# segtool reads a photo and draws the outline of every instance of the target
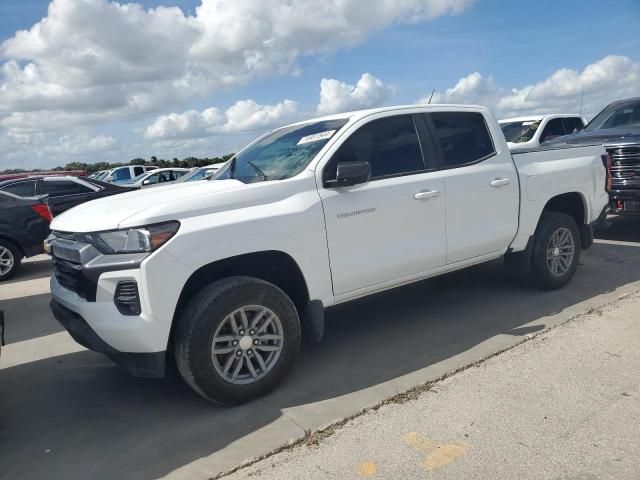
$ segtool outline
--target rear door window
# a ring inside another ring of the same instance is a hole
[[[580,130],[584,128],[584,124],[581,118],[577,117],[569,117],[567,118],[563,118],[562,121],[564,128],[566,134],[570,134]]]
[[[489,130],[482,114],[475,112],[437,112],[435,113],[425,114],[428,123],[430,119],[443,158],[444,168],[453,168],[477,162],[493,154],[495,150]]]
[[[375,120],[362,126],[345,141],[334,155],[325,170],[325,180],[335,179],[337,163],[356,162],[369,162],[371,166],[371,179],[406,174],[425,170],[420,144],[413,119],[410,115],[405,115]]]
[[[18,196],[27,197],[36,195],[36,182],[33,180],[29,180],[25,181],[22,181],[11,184],[5,186],[0,188],[3,191],[11,193]]]
[[[40,187],[40,193],[44,194],[48,194],[52,197],[60,196],[77,194],[79,191],[77,182],[68,181],[64,180],[63,181],[51,180],[42,180]]]
[[[134,177],[135,177],[144,173],[146,172],[142,166],[137,166],[135,167],[134,168]]]
[[[557,118],[549,121],[546,126],[545,126],[540,138],[540,143],[551,140],[558,137],[565,135],[565,132],[561,118]]]
[[[94,190],[93,190],[87,186],[78,183],[78,193],[94,193]]]

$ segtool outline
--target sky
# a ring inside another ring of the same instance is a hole
[[[489,106],[497,118],[535,113],[582,112],[588,119],[613,100],[640,95],[640,0],[618,0],[614,3],[597,0],[543,0],[523,2],[508,0],[275,0],[140,0],[134,3],[99,0],[0,0],[0,168],[46,168],[73,162],[125,162],[133,158],[211,157],[235,151],[256,136],[277,126],[320,115],[386,105],[426,102],[434,89],[432,103],[469,103]]]

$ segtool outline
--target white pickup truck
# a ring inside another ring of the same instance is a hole
[[[499,120],[499,124],[507,140],[507,144],[511,151],[531,149],[539,146],[546,142],[584,129],[586,122],[585,118],[577,114],[549,114],[545,115],[536,115]]]
[[[85,203],[54,219],[50,240],[55,271],[51,279],[52,311],[78,343],[105,354],[137,376],[163,376],[167,359],[173,357],[183,377],[201,396],[224,405],[243,402],[268,392],[280,382],[295,361],[303,329],[319,341],[324,331],[324,309],[336,304],[504,256],[507,262],[518,267],[527,282],[547,290],[562,287],[574,276],[581,250],[592,245],[591,223],[597,221],[607,204],[606,152],[602,146],[540,150],[511,155],[497,122],[486,107],[424,105],[374,109],[330,116],[286,126],[270,132],[243,149],[210,180],[133,192]]]

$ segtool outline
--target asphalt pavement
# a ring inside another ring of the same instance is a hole
[[[238,408],[222,408],[210,405],[191,391],[173,370],[166,379],[140,379],[131,377],[103,356],[83,349],[54,321],[48,309],[50,264],[45,256],[25,263],[22,273],[12,281],[0,284],[0,307],[6,312],[8,344],[0,356],[0,479],[95,479],[210,478],[341,420],[390,397],[492,355],[546,329],[640,289],[640,217],[614,218],[613,225],[582,258],[576,277],[568,287],[556,292],[539,292],[522,285],[515,272],[494,262],[390,291],[331,309],[328,313],[326,339],[320,344],[304,344],[298,362],[284,384],[269,396]]]
[[[447,479],[537,480],[541,479],[574,480],[637,480],[640,475],[640,349],[640,294],[635,294],[556,328],[489,360],[432,385],[415,399],[399,404],[389,404],[357,418],[317,442],[275,455],[227,477],[231,480],[258,478],[264,480],[328,478],[345,479],[373,478],[382,479]]]

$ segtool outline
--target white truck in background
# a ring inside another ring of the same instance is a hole
[[[50,241],[54,265],[51,283],[53,314],[80,344],[109,356],[137,376],[163,376],[167,359],[174,358],[184,379],[205,399],[224,404],[237,404],[267,393],[279,383],[294,363],[303,328],[318,340],[322,337],[326,307],[501,257],[518,268],[527,282],[543,289],[558,289],[570,281],[578,265],[581,250],[592,245],[592,223],[601,217],[607,205],[607,155],[602,146],[525,151],[512,155],[496,120],[487,108],[468,106],[422,105],[374,109],[328,116],[275,129],[244,148],[210,180],[132,192],[83,204],[53,219]]]
[[[585,126],[587,122],[583,116],[576,114],[549,114],[545,115],[535,115],[499,120],[499,124],[506,138],[508,147],[513,151],[535,148],[551,140],[582,130]]]

